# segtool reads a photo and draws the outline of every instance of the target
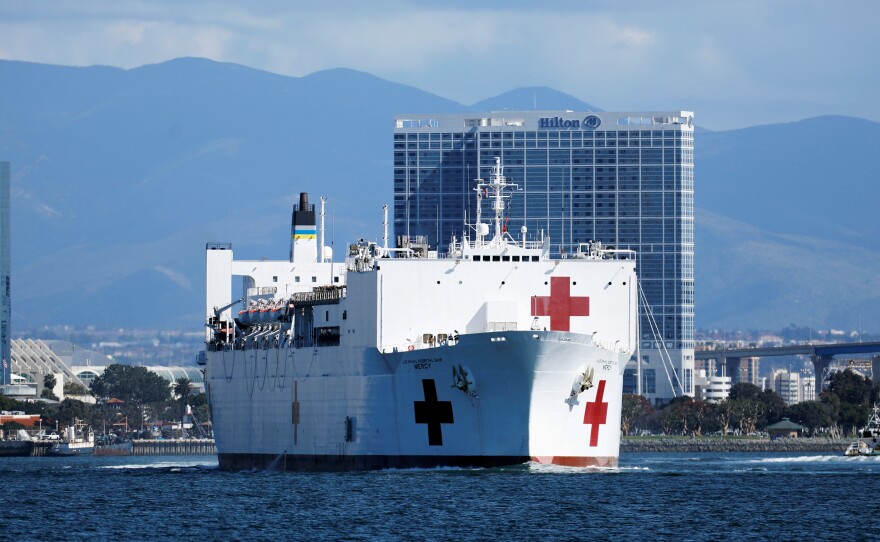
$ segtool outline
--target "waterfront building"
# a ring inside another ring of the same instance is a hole
[[[98,352],[77,346],[67,341],[30,339],[16,339],[11,341],[12,379],[18,391],[17,395],[32,399],[40,396],[44,386],[44,375],[51,374],[55,376],[56,385],[51,392],[61,400],[66,397],[63,391],[65,383],[77,384],[88,389],[92,381],[103,373],[107,366],[113,363],[112,359]],[[185,377],[192,381],[192,388],[195,393],[204,393],[204,381],[202,372],[195,366],[143,366],[148,370],[162,377],[172,386],[178,378]],[[75,396],[80,400],[90,401],[86,396]]]
[[[55,377],[55,386],[51,391],[60,401],[66,397],[63,391],[65,382],[75,384],[88,388],[88,383],[81,380],[71,366],[79,360],[86,360],[90,363],[93,358],[97,365],[104,365],[110,363],[110,359],[90,350],[75,347],[71,342],[33,339],[16,339],[11,341],[11,353],[13,382],[21,388],[29,391],[22,395],[28,395],[32,398],[40,397],[44,388],[44,377],[50,374]]]
[[[191,382],[191,386],[193,393],[204,393],[205,391],[203,374],[199,367],[191,366],[151,366],[143,365],[144,368],[168,381],[169,385],[173,387],[177,379],[182,378],[188,378]],[[92,381],[103,373],[107,366],[97,366],[90,365],[86,366],[73,366],[72,369],[76,374],[78,378],[90,385]]]
[[[399,245],[414,238],[443,253],[454,235],[460,239],[465,232],[462,224],[475,221],[476,207],[473,192],[476,178],[488,178],[496,157],[501,157],[505,176],[521,188],[508,203],[512,218],[503,225],[512,236],[549,237],[553,254],[571,254],[578,244],[592,240],[637,252],[639,277],[647,304],[641,303],[641,368],[631,361],[625,373],[624,392],[640,393],[658,403],[683,394],[693,395],[694,307],[693,243],[694,145],[693,113],[688,111],[638,112],[505,111],[488,113],[397,116],[394,131],[394,226]]]
[[[769,433],[771,441],[781,438],[798,438],[802,433],[805,427],[791,421],[789,418],[785,417],[780,421],[774,424],[767,426],[767,432]]]

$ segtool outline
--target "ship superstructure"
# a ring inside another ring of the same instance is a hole
[[[575,466],[617,465],[622,374],[636,344],[637,290],[634,254],[591,243],[578,245],[568,258],[550,259],[549,238],[528,241],[524,227],[518,240],[505,230],[505,201],[517,187],[506,180],[498,162],[491,177],[474,187],[480,210],[485,199],[491,204],[493,230],[477,216],[472,238],[454,239],[447,254],[434,253],[416,240],[399,239],[397,248],[389,248],[387,229],[382,244],[362,240],[349,246],[345,263],[332,263],[332,253],[316,244],[315,212],[304,193],[294,208],[290,261],[236,261],[229,244],[207,245],[207,319],[206,378],[221,469],[263,468],[320,470],[447,466],[493,466],[533,461]],[[236,301],[231,293],[233,276],[244,276],[244,295]],[[311,213],[311,225],[298,213]]]

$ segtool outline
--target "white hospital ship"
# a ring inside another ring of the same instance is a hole
[[[304,193],[294,208],[289,261],[236,261],[229,244],[207,244],[206,381],[221,469],[344,470],[452,466],[494,466],[533,462],[572,466],[616,466],[619,452],[622,375],[637,343],[637,289],[634,254],[582,243],[568,258],[551,259],[548,238],[532,241],[511,236],[503,225],[506,203],[517,186],[506,181],[498,161],[489,181],[476,181],[477,220],[469,235],[451,241],[448,254],[438,254],[416,240],[402,239],[396,248],[388,247],[387,222],[383,244],[363,241],[350,245],[345,263],[334,263],[323,241],[323,202],[320,246],[314,208]],[[493,229],[479,218],[486,198],[492,209]],[[235,276],[243,277],[242,300],[233,300],[232,285]]]

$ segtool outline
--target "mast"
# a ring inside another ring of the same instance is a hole
[[[320,212],[320,234],[319,251],[318,258],[319,264],[324,262],[325,230],[325,207],[326,199],[323,195],[320,198],[321,205]]]
[[[494,239],[500,239],[502,235],[502,228],[501,224],[504,205],[502,190],[507,186],[506,180],[503,175],[500,157],[495,157],[495,164],[492,175],[492,186],[494,190],[492,196],[493,200],[493,208],[495,215],[495,232]]]
[[[388,244],[388,205],[384,203],[383,208],[383,247],[387,254]]]
[[[505,199],[511,196],[503,194],[506,189],[520,190],[519,185],[512,183],[508,183],[504,176],[500,157],[495,157],[495,164],[492,171],[490,182],[486,182],[482,179],[477,179],[477,185],[475,189],[477,193],[477,218],[475,226],[477,233],[477,238],[480,243],[484,235],[488,233],[488,225],[484,226],[481,222],[482,200],[485,191],[486,197],[492,199],[492,207],[494,214],[495,230],[492,243],[500,243],[503,237],[504,231],[502,224],[502,219],[505,206]]]

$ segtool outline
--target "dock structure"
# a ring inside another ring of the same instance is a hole
[[[0,440],[0,457],[30,457],[45,456],[52,445],[52,442],[46,441],[4,440]]]
[[[131,455],[212,455],[216,454],[215,444],[213,439],[180,439],[152,440],[136,439],[132,441]]]

